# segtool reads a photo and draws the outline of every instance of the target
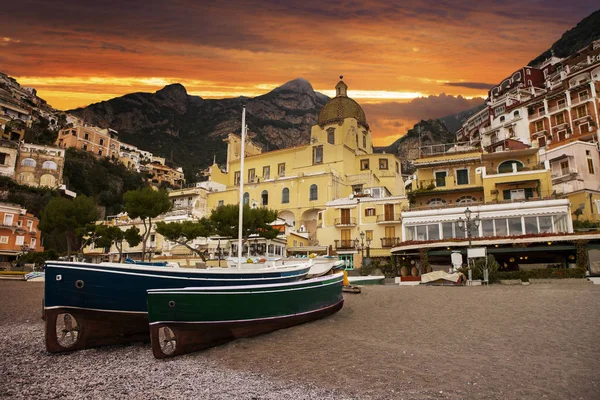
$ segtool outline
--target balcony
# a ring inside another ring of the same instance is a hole
[[[355,242],[352,240],[334,240],[336,250],[355,250]]]
[[[399,223],[401,218],[401,214],[397,213],[387,213],[389,214],[385,214],[377,215],[376,223]]]
[[[591,97],[587,94],[583,96],[579,96],[574,99],[572,99],[571,104],[572,106],[576,105],[581,104],[590,100],[591,100]]]
[[[356,226],[356,218],[352,217],[348,217],[346,218],[336,218],[334,221],[335,226],[337,227],[352,226]]]
[[[586,113],[585,115],[581,114],[582,115],[578,114],[576,118],[573,119],[573,123],[577,124],[578,123],[592,121],[592,117],[588,114]]]
[[[384,248],[389,248],[394,247],[400,245],[400,241],[401,242],[399,237],[383,237],[385,238],[381,238],[381,246]]]
[[[558,124],[552,127],[552,131],[553,133],[557,133],[557,132],[562,130],[566,130],[569,125],[568,123],[564,122],[560,124]]]
[[[552,114],[561,110],[564,110],[566,107],[566,103],[560,103],[549,108],[549,114]]]
[[[546,115],[546,112],[543,108],[542,110],[538,110],[538,111],[534,113],[529,115],[529,117],[530,121],[538,118],[543,117]]]
[[[569,177],[573,175],[577,175],[579,171],[575,168],[563,168],[556,172],[552,172],[552,179],[561,179],[559,178]]]

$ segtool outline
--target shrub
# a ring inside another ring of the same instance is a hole
[[[500,266],[495,259],[493,255],[487,255],[487,266],[489,273],[488,278],[490,283],[498,282],[500,278],[498,278],[498,270]],[[479,258],[475,259],[473,269],[473,279],[478,279],[483,280],[483,272],[486,266],[486,258]],[[458,270],[467,276],[468,276],[468,268],[464,267]]]
[[[578,268],[552,268],[540,269],[525,271],[505,271],[496,273],[499,280],[504,280],[519,279],[523,281],[529,281],[529,279],[562,279],[585,278],[586,268],[576,267]]]

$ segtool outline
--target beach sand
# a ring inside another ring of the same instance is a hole
[[[454,287],[416,287],[376,286],[364,287],[361,295],[346,294],[344,308],[338,313],[325,319],[165,361],[154,360],[148,343],[80,351],[71,354],[51,355],[44,351],[43,322],[40,318],[43,283],[0,281],[0,397],[17,398],[92,398],[167,399],[190,398],[215,399],[389,399],[460,399],[465,398],[488,399],[600,399],[600,287],[589,284],[561,282],[526,286]]]

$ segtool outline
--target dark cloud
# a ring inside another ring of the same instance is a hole
[[[362,105],[368,119],[406,120],[419,120],[424,119],[439,118],[472,108],[483,103],[484,99],[480,98],[467,99],[462,96],[452,96],[443,93],[437,96],[420,97],[404,103],[398,102],[394,102]]]
[[[403,135],[419,121],[423,119],[431,119],[440,118],[470,109],[483,103],[484,99],[480,98],[467,99],[461,96],[455,96],[447,95],[442,93],[438,96],[431,96],[418,98],[411,101],[402,103],[396,102],[373,104],[366,104],[362,105],[370,125],[377,145],[388,145]]]
[[[462,87],[472,89],[479,89],[488,90],[495,86],[495,84],[486,83],[478,82],[448,82],[444,84],[447,86],[460,87]]]

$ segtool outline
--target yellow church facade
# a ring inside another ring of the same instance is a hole
[[[224,167],[214,164],[208,168],[208,183],[222,189],[208,193],[208,208],[213,209],[223,204],[239,204],[239,183],[243,178],[244,188],[243,202],[254,207],[266,207],[276,210],[281,217],[298,232],[308,233],[308,245],[330,246],[338,251],[346,251],[356,254],[356,248],[339,247],[351,228],[351,238],[357,237],[362,229],[357,220],[350,227],[342,225],[340,207],[336,202],[345,199],[355,203],[361,199],[372,201],[376,211],[369,211],[369,215],[359,220],[372,224],[368,230],[375,240],[386,237],[386,223],[377,223],[377,219],[395,218],[400,225],[399,215],[402,205],[406,203],[399,159],[393,154],[374,153],[372,135],[363,110],[357,102],[347,96],[347,85],[341,80],[336,86],[336,96],[325,105],[318,116],[318,123],[311,128],[310,144],[265,152],[248,140],[245,145],[244,171],[240,171],[241,138],[231,133],[225,141],[227,145],[227,161]]]

